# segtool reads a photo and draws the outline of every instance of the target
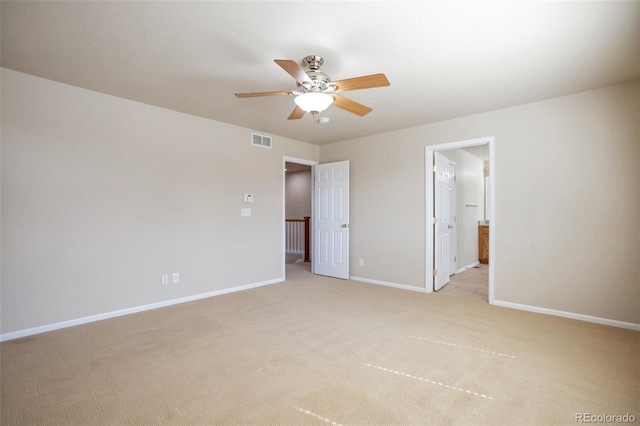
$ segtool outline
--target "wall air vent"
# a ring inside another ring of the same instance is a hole
[[[262,135],[254,133],[252,133],[252,145],[257,146],[259,146],[267,148],[271,148],[272,146],[272,138],[269,136]]]

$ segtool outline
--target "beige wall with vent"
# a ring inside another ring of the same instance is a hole
[[[2,229],[1,334],[241,286],[283,279],[283,155],[318,161],[319,147],[273,135],[273,149],[251,146],[251,130],[134,102],[2,69]],[[180,273],[180,284],[161,285],[161,274]],[[253,204],[243,204],[243,192],[255,195]],[[241,207],[251,207],[252,217],[240,217]]]
[[[351,160],[351,275],[421,288],[425,287],[425,145],[495,135],[495,213],[491,223],[496,233],[495,298],[500,301],[640,324],[640,167],[640,81],[467,117],[318,147],[273,135],[273,149],[250,146],[252,130],[191,116],[2,69],[2,140],[0,332],[4,334],[84,317],[282,279],[283,156],[325,161]],[[181,273],[181,284],[161,285],[161,274]],[[242,193],[253,193],[255,201],[251,206],[242,202]],[[240,217],[241,207],[252,207],[252,217]],[[359,257],[366,258],[364,267],[357,266]]]
[[[640,82],[636,81],[549,100],[393,132],[326,145],[321,148],[321,162],[350,160],[351,170],[351,274],[359,277],[424,288],[426,250],[425,231],[425,146],[488,136],[495,136],[495,212],[490,221],[495,233],[495,297],[497,301],[636,324],[640,323],[640,169]],[[365,266],[358,266],[357,258],[365,258]]]

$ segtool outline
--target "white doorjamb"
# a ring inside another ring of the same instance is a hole
[[[284,254],[286,250],[286,227],[285,223],[286,219],[286,162],[313,166],[319,163],[318,161],[307,160],[293,157],[283,156],[282,169],[282,218],[281,222],[282,230],[281,234],[282,236],[282,248],[281,252],[283,253],[282,274],[283,280],[286,276],[286,259]],[[312,178],[311,187],[311,211],[314,212],[314,196],[315,192],[314,181]],[[311,230],[310,237],[313,235],[313,230]],[[312,263],[312,274],[313,272],[313,261]]]
[[[489,207],[491,214],[489,233],[489,257],[488,302],[494,304],[494,275],[496,259],[495,254],[496,217],[495,206],[495,178],[494,136],[479,138],[426,146],[426,161],[425,165],[426,173],[426,220],[425,224],[426,230],[426,250],[425,291],[429,293],[433,292],[433,281],[434,259],[433,247],[434,241],[433,217],[434,207],[434,177],[433,170],[434,152],[487,144],[489,148],[489,174],[490,178],[489,199]]]

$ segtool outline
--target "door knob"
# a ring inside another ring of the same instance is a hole
[[[347,224],[342,224],[341,227],[343,228],[347,228],[350,226]]]

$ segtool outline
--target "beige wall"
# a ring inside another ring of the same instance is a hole
[[[351,160],[351,274],[359,277],[419,287],[425,286],[425,146],[486,136],[495,136],[495,211],[491,221],[495,232],[495,300],[633,323],[640,323],[640,169],[640,82],[629,83],[468,117],[322,146],[320,162]],[[367,259],[364,267],[357,266],[359,257]]]
[[[478,221],[483,219],[484,179],[483,175],[484,161],[461,149],[439,151],[451,161],[456,163],[456,204],[457,268],[460,269],[478,262]],[[478,207],[466,207],[473,204]]]
[[[289,219],[301,219],[306,216],[311,217],[311,198],[312,190],[311,185],[312,181],[311,176],[311,168],[300,171],[286,173],[285,208],[285,216]]]
[[[491,222],[496,233],[495,300],[576,313],[640,324],[640,173],[637,165],[640,153],[640,81],[473,116],[319,147],[275,136],[272,150],[250,146],[250,130],[105,95],[2,69],[2,241],[0,333],[8,333],[77,318],[282,278],[282,156],[324,161],[351,160],[351,275],[417,287],[425,286],[425,145],[495,135],[495,215]],[[243,192],[254,193],[251,218],[239,217]],[[161,285],[161,274],[181,273],[181,284]],[[359,257],[365,258],[365,266],[357,266]]]
[[[319,147],[273,136],[273,150],[250,146],[251,130],[130,101],[2,69],[2,234],[1,333],[6,333],[107,312],[282,278],[283,155],[318,161]],[[161,285],[161,274],[180,273],[180,284]],[[242,193],[254,193],[255,203],[243,204]],[[240,208],[252,207],[252,217],[240,217]]]

